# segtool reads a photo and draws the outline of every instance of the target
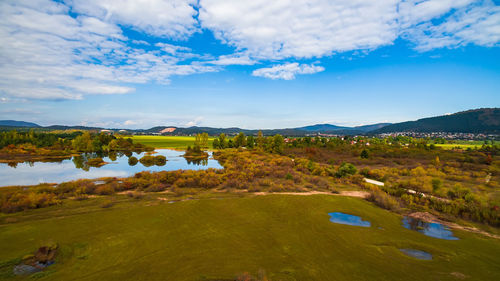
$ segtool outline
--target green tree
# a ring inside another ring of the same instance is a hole
[[[218,149],[220,148],[219,139],[217,138],[216,137],[213,141],[212,145],[214,149]]]
[[[219,148],[223,149],[227,147],[227,142],[226,135],[223,133],[222,132],[219,136],[219,141],[218,139],[219,144]]]
[[[244,133],[242,132],[240,132],[234,139],[233,141],[234,147],[239,148],[237,147],[242,147],[246,146],[246,137]]]
[[[262,131],[259,131],[258,133],[256,143],[257,141],[257,146],[261,148],[264,148],[266,140],[265,139],[263,135]]]
[[[246,146],[249,148],[254,148],[255,144],[255,140],[253,136],[251,134],[249,137],[248,135],[246,142]]]
[[[272,140],[272,152],[274,153],[281,154],[283,153],[284,145],[284,138],[280,135],[278,134],[274,136]]]
[[[337,171],[336,176],[340,178],[343,177],[356,174],[357,170],[355,166],[353,164],[349,163],[342,163]]]
[[[362,159],[366,159],[369,158],[369,154],[367,150],[365,149],[363,149],[360,156]]]

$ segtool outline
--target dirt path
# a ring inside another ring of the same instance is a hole
[[[297,195],[304,196],[322,194],[322,195],[343,196],[349,197],[366,198],[369,196],[369,192],[363,191],[342,191],[339,193],[324,192],[318,191],[309,191],[307,192],[256,192],[252,194],[257,195],[267,195],[276,194],[293,195]]]
[[[475,233],[481,234],[486,236],[492,238],[500,239],[500,236],[493,234],[487,232],[474,227],[463,226],[455,223],[444,221],[429,213],[425,212],[416,212],[409,214],[408,217],[419,219],[426,222],[433,223],[439,223],[451,228],[456,229],[462,230]]]

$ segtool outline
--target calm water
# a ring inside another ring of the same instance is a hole
[[[168,171],[181,169],[188,170],[199,170],[211,168],[222,169],[223,167],[212,156],[211,152],[209,152],[209,159],[201,161],[189,162],[183,157],[184,151],[178,151],[166,149],[157,149],[155,155],[164,155],[167,159],[165,166],[154,166],[146,167],[139,162],[135,166],[128,165],[128,157],[121,153],[102,158],[104,161],[111,163],[100,167],[89,167],[84,165],[83,157],[74,157],[70,159],[59,162],[43,163],[45,162],[23,163],[18,164],[17,167],[11,167],[4,163],[0,163],[0,186],[19,185],[33,185],[41,183],[57,183],[84,178],[89,179],[103,177],[126,177],[142,171]],[[139,159],[146,153],[131,153],[135,157]]]
[[[432,260],[432,256],[431,254],[424,251],[417,250],[413,249],[400,249],[400,251],[407,255],[418,259],[425,260]]]
[[[449,228],[439,223],[428,223],[415,218],[404,217],[403,220],[403,226],[408,229],[417,231],[431,237],[448,240],[458,240],[459,238],[453,236],[453,233],[449,229]]]
[[[368,221],[364,221],[358,216],[356,216],[339,212],[332,212],[334,213],[329,213],[330,217],[330,221],[336,223],[349,225],[366,227],[370,227],[371,223]]]

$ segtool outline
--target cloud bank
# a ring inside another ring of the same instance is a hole
[[[490,0],[284,0],[275,1],[255,0],[140,0],[68,0],[55,2],[48,0],[5,0],[0,3],[0,100],[5,101],[20,99],[82,99],[85,95],[108,94],[126,94],[135,91],[134,84],[153,83],[169,83],[172,76],[219,71],[229,65],[265,65],[253,71],[252,75],[266,78],[291,80],[300,74],[310,74],[325,70],[321,66],[301,64],[300,59],[321,58],[344,52],[360,50],[369,51],[392,44],[399,38],[406,40],[409,46],[420,53],[440,48],[456,48],[471,44],[487,47],[497,47],[500,41],[500,7]],[[198,54],[184,44],[192,37],[207,30],[212,32],[219,43],[233,47],[235,52],[222,55]],[[144,35],[145,39],[128,38],[126,28]]]

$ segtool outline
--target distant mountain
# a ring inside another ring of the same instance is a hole
[[[105,128],[95,127],[79,126],[75,126],[57,125],[53,125],[49,126],[43,127],[44,129],[53,130],[101,130]]]
[[[356,130],[362,131],[364,132],[368,132],[379,129],[385,127],[389,125],[391,125],[391,123],[378,123],[376,124],[369,125],[357,126],[353,128]]]
[[[312,125],[303,127],[295,128],[293,129],[298,130],[312,132],[325,132],[336,131],[346,129],[352,129],[349,127],[345,127],[328,124],[315,124],[317,125]]]
[[[265,135],[271,135],[280,134],[284,136],[301,136],[321,134],[344,135],[352,135],[375,134],[395,132],[446,132],[469,133],[487,133],[500,134],[500,108],[485,108],[481,109],[471,110],[448,115],[426,118],[415,121],[411,121],[393,124],[387,123],[381,123],[352,127],[340,126],[329,124],[319,124],[295,128],[275,129],[268,129],[260,130]],[[191,135],[205,132],[211,135],[217,135],[221,133],[228,135],[235,135],[242,132],[248,135],[257,135],[259,130],[242,129],[237,127],[225,128],[203,127],[194,126],[185,128],[173,126],[158,126],[148,129],[126,130],[131,133],[148,134],[177,135]],[[34,123],[10,120],[0,120],[0,126],[4,130],[10,130],[10,127],[37,128],[40,130],[101,130],[106,128],[79,126],[75,126],[55,125],[42,127]],[[116,132],[120,129],[108,129]]]
[[[0,126],[4,126],[19,127],[34,127],[32,128],[42,127],[39,125],[34,123],[21,121],[11,120],[0,120]]]
[[[480,109],[470,110],[447,115],[420,119],[416,121],[411,121],[393,124],[381,128],[369,133],[377,134],[379,133],[402,132],[442,132],[465,133],[491,133],[495,134],[500,133],[500,108],[482,108]]]
[[[362,134],[385,126],[388,123],[377,124],[354,127],[346,127],[327,124],[319,124],[308,126],[295,128],[275,129],[253,130],[237,128],[238,127],[226,128],[200,127],[194,126],[186,128],[171,126],[159,126],[144,130],[139,130],[136,132],[145,133],[152,133],[170,135],[190,135],[205,132],[211,135],[217,135],[221,133],[228,135],[235,135],[241,132],[245,133],[247,135],[256,135],[260,130],[265,135],[271,135],[280,134],[286,136],[302,136],[320,133],[326,134],[349,135]]]

